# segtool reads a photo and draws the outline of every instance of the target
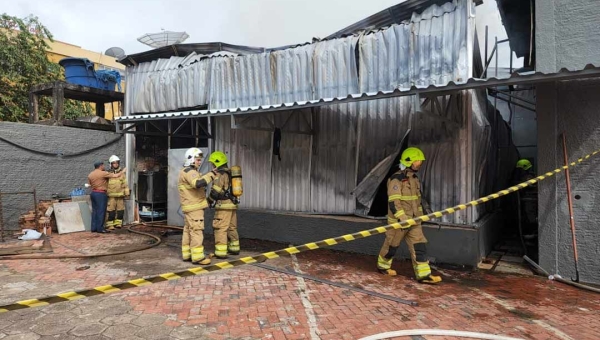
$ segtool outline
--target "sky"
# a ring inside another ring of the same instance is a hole
[[[368,16],[403,1],[399,0],[189,0],[51,0],[2,0],[0,11],[14,16],[23,17],[31,14],[38,17],[53,34],[55,39],[98,52],[103,52],[112,46],[122,47],[127,55],[151,49],[135,39],[147,33],[157,33],[162,29],[174,31],[186,31],[190,36],[185,43],[221,41],[233,44],[263,47],[274,47],[311,41],[313,37],[324,37]],[[484,4],[477,7],[477,24],[481,46],[483,46],[483,35],[485,24],[490,25],[491,36],[498,35],[499,40],[506,37],[497,9],[495,0],[484,0]],[[500,49],[500,65],[508,66],[508,46],[504,51]]]

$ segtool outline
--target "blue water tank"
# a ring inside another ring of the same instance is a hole
[[[91,87],[99,88],[99,83],[94,70],[94,64],[89,60],[85,58],[74,58],[70,57],[59,60],[59,64],[65,69],[65,78],[68,83]]]

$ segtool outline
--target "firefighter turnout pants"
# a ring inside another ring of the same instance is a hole
[[[226,257],[228,254],[237,255],[240,251],[239,237],[237,229],[237,210],[216,209],[213,221],[213,226],[215,238],[215,256],[222,258]]]
[[[427,278],[431,273],[431,271],[427,257],[426,248],[427,239],[425,238],[421,225],[416,225],[408,228],[400,229],[394,229],[387,231],[385,240],[379,254],[377,266],[379,270],[386,270],[391,269],[393,259],[402,240],[406,240],[407,245],[410,253],[414,271],[417,280],[421,280]]]
[[[184,229],[182,239],[182,254],[183,260],[191,260],[193,262],[198,262],[206,258],[204,251],[203,241],[204,237],[203,233],[204,229],[204,210],[196,210],[194,211],[184,213]]]
[[[106,226],[109,230],[113,230],[115,228],[121,228],[123,223],[124,209],[124,197],[109,197],[107,207],[107,219]]]

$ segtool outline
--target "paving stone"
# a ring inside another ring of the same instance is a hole
[[[12,322],[8,320],[2,320],[0,316],[0,331],[9,326],[13,323],[14,322]]]
[[[141,311],[137,311],[133,310],[129,312],[128,313],[132,315],[139,316],[143,314],[145,314]]]
[[[50,305],[45,307],[42,309],[44,313],[50,314],[55,313],[62,313],[70,311],[78,307],[74,302],[75,301],[67,301],[69,302],[64,302]]]
[[[123,305],[118,306],[107,308],[85,308],[85,312],[79,315],[79,317],[89,321],[99,321],[107,317],[112,316],[126,315],[132,308],[131,306]]]
[[[141,328],[137,326],[132,324],[121,324],[119,325],[111,326],[106,329],[102,334],[103,335],[113,339],[122,339],[134,336],[136,332]]]
[[[25,333],[14,335],[9,335],[1,339],[4,340],[36,340],[40,339],[40,336],[39,335],[34,333],[28,332],[29,333]]]
[[[50,336],[45,336],[40,338],[39,340],[110,340],[110,338],[99,335],[86,336],[82,337],[69,335],[61,334],[60,335]]]
[[[66,333],[70,330],[74,328],[77,324],[37,324],[31,328],[31,332],[32,331],[40,335],[57,335],[62,333]]]
[[[86,324],[80,325],[76,327],[69,332],[72,335],[80,337],[96,335],[100,334],[105,330],[109,327],[108,326],[103,324],[97,323],[89,323],[91,324]]]
[[[176,328],[171,332],[170,337],[183,340],[188,339],[197,339],[202,336],[206,333],[206,327],[202,325],[196,326],[181,326]]]
[[[120,324],[128,324],[133,322],[138,316],[127,313],[128,314],[124,314],[109,316],[101,320],[101,323],[105,324],[110,326]]]
[[[133,324],[144,327],[148,326],[159,325],[163,323],[167,320],[166,316],[151,314],[144,314],[146,315],[141,315],[136,319],[132,322]]]
[[[126,304],[122,299],[110,298],[106,298],[96,303],[95,306],[99,308],[109,308],[119,306],[123,306],[121,305]]]
[[[20,315],[18,321],[12,321],[11,324],[3,329],[3,333],[10,334],[17,334],[26,332],[30,329],[35,325],[34,321],[26,319],[20,319],[22,318]]]
[[[161,325],[152,325],[154,326],[142,327],[139,331],[135,333],[135,335],[144,339],[153,340],[157,340],[165,338],[169,338],[169,335],[173,329],[173,328],[167,326]]]
[[[57,313],[44,315],[36,319],[35,318],[35,323],[38,324],[65,324],[70,323],[70,320],[73,319],[76,315],[70,312],[65,312],[63,313]]]

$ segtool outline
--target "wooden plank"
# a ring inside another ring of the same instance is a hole
[[[14,246],[8,247],[4,247],[0,248],[0,256],[11,255],[29,254],[38,253],[46,253],[53,252],[53,250],[49,240],[45,235],[42,235],[40,239],[43,242],[41,246],[33,246],[40,240],[28,241],[21,241]],[[28,245],[22,245],[26,243]]]
[[[52,95],[53,111],[54,120],[57,122],[61,121],[64,112],[64,89],[59,85],[60,86],[55,86],[52,91]]]
[[[39,119],[39,112],[38,95],[30,91],[29,96],[29,123],[36,123]]]
[[[96,102],[108,103],[113,102],[124,102],[124,92],[111,91],[94,88],[59,81],[57,82],[36,85],[31,88],[30,92],[35,94],[48,96],[53,95],[54,90],[57,88],[63,88],[64,98],[97,103]]]

